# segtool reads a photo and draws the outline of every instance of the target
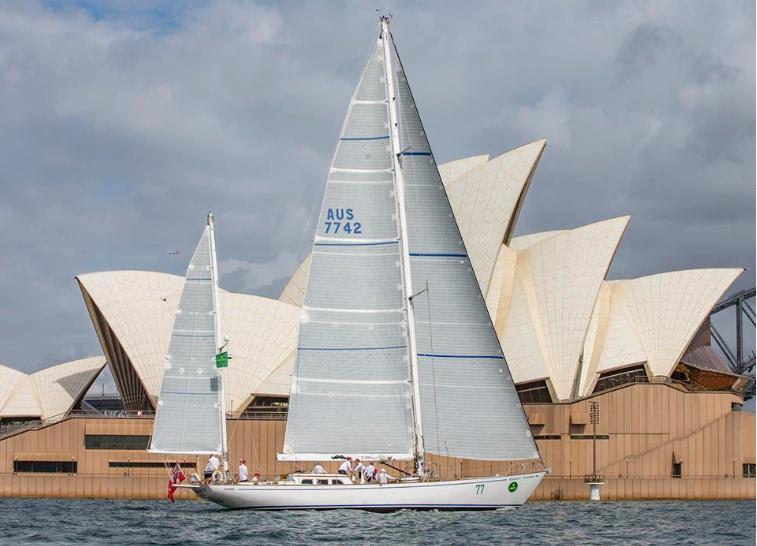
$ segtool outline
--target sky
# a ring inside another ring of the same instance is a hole
[[[755,285],[755,6],[753,1],[552,1],[460,2],[136,2],[4,1],[0,11],[0,363],[29,372],[101,351],[73,276],[93,271],[135,269],[183,274],[209,209],[215,212],[221,287],[275,298],[309,247],[326,173],[352,90],[377,33],[377,5],[393,15],[392,30],[438,163],[482,153],[497,154],[544,137],[548,142],[519,219],[515,234],[574,227],[627,213],[632,216],[608,277],[627,278],[672,270],[703,267],[748,267],[732,290]]]

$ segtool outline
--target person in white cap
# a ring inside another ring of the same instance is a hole
[[[384,468],[381,468],[378,475],[378,481],[380,485],[386,484],[391,481],[396,481],[396,478],[393,477],[388,474]]]
[[[314,474],[325,474],[327,473],[325,469],[321,466],[320,462],[316,462],[312,470],[313,475]]]
[[[351,475],[353,470],[352,465],[351,463],[352,459],[351,457],[347,457],[347,458],[340,466],[338,470],[338,473],[344,475]]]

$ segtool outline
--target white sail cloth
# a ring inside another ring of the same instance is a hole
[[[402,276],[395,176],[382,43],[380,39],[370,56],[350,105],[330,171],[315,240],[292,385],[282,460],[317,460],[340,454],[409,459],[415,456],[407,319],[404,296],[412,287],[418,367],[423,444],[428,452],[449,456],[489,460],[535,459],[539,456],[450,206],[401,64],[392,43],[398,100],[400,147],[399,168],[403,177],[411,284]]]
[[[210,227],[206,227],[190,262],[175,319],[165,367],[149,451],[159,453],[208,454],[222,451],[221,387],[219,374],[215,366],[216,344],[215,295],[215,278]]]
[[[411,276],[414,293],[426,290],[413,299],[418,360],[423,437],[426,451],[441,455],[471,459],[494,460],[534,459],[539,456],[521,405],[451,208],[400,60],[395,51],[396,80],[398,88],[401,164],[404,180]]]
[[[315,239],[292,382],[282,460],[320,460],[339,454],[377,458],[412,459],[413,439],[407,343],[388,121],[382,48],[379,43],[371,54],[350,104],[330,170]]]

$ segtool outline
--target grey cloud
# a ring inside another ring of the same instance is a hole
[[[220,279],[224,287],[275,296],[308,246],[321,189],[347,102],[376,31],[373,2],[243,2],[164,4],[119,1],[82,8],[65,4],[4,3],[0,7],[0,219],[2,309],[0,362],[28,370],[100,351],[72,276],[87,271],[130,268],[182,273],[210,208],[217,214],[219,260],[230,266]],[[699,266],[754,266],[754,4],[749,2],[482,2],[462,11],[456,2],[389,3],[395,36],[437,158],[442,161],[480,153],[496,154],[540,137],[549,143],[522,212],[517,233],[572,227],[629,212],[633,216],[610,275],[618,278]],[[754,285],[752,271],[737,286]],[[174,247],[183,251],[178,257],[165,254]]]

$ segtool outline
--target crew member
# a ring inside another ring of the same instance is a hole
[[[344,475],[351,475],[352,471],[352,466],[351,461],[352,461],[351,457],[347,457],[347,458],[340,466],[338,470],[338,473]]]
[[[238,479],[239,483],[248,481],[249,478],[248,469],[246,465],[246,460],[240,458],[239,462],[238,473]]]
[[[374,482],[376,473],[376,468],[373,462],[369,462],[368,466],[365,468],[364,473],[366,483]]]
[[[393,477],[388,474],[384,468],[381,468],[378,475],[378,481],[380,485],[386,484],[391,481],[396,481],[396,478]]]
[[[353,467],[353,472],[355,476],[360,483],[363,483],[364,473],[366,467],[360,460],[356,458],[355,463]]]
[[[213,457],[212,455],[211,457],[209,457],[208,461],[204,470],[204,477],[206,481],[209,481],[212,477],[215,468],[212,461]]]
[[[321,466],[320,462],[316,462],[312,470],[313,475],[314,474],[325,474],[327,473],[325,469]]]
[[[218,478],[221,474],[220,471],[221,463],[218,454],[214,454],[209,457],[208,465],[205,470],[207,480],[207,476],[208,466],[212,467],[211,472],[211,479],[220,479]]]

